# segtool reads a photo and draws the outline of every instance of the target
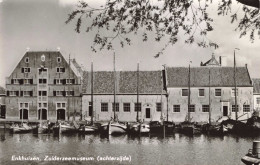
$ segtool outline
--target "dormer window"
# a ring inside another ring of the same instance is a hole
[[[61,57],[57,57],[57,62],[60,63],[61,61]]]
[[[29,57],[26,57],[25,59],[25,63],[29,63]]]

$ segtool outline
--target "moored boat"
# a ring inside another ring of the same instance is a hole
[[[180,133],[184,133],[183,134],[192,136],[193,135],[202,133],[202,128],[194,123],[192,122],[185,121],[185,122],[180,123]]]
[[[150,125],[146,123],[136,122],[138,123],[134,123],[130,124],[129,125],[128,129],[130,134],[137,135],[145,134],[149,134],[150,130]]]
[[[66,134],[75,133],[77,132],[77,128],[73,125],[68,123],[59,123],[61,122],[57,123],[56,124],[53,128],[53,133],[56,134],[60,134],[64,133]]]
[[[22,123],[21,125],[15,124],[17,125],[12,125],[10,128],[10,133],[30,133],[32,131],[32,127],[27,125],[28,124]]]
[[[100,125],[96,124],[88,124],[90,125],[86,124],[84,124],[80,126],[78,130],[80,134],[81,133],[84,134],[93,133],[97,133],[99,129]]]

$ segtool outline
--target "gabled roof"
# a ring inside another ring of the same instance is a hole
[[[234,71],[233,67],[191,67],[191,87],[209,87],[209,69],[211,73],[210,83],[212,87],[234,87]],[[161,94],[162,90],[161,71],[139,71],[139,94]],[[116,81],[117,88],[116,93],[119,94],[137,94],[137,71],[118,71],[116,74],[117,83]],[[114,94],[114,73],[111,71],[99,71],[94,73],[94,94]],[[167,68],[168,88],[175,87],[188,87],[188,67],[175,67],[173,68]],[[246,67],[237,67],[237,87],[253,87],[247,68]],[[91,72],[84,72],[83,81],[83,93],[87,94],[91,93]]]
[[[209,87],[209,72],[210,74],[210,86],[215,87],[231,87],[235,86],[234,79],[234,68],[232,67],[191,67],[190,72],[191,87]],[[188,78],[189,76],[188,71],[188,67],[175,67],[173,68],[167,68],[168,86],[169,87],[188,87]],[[252,86],[252,84],[250,76],[248,72],[247,67],[237,67],[236,72],[236,78],[237,86],[240,87],[245,87]]]
[[[204,63],[204,65],[202,62],[201,66],[220,66],[220,64],[216,59],[214,55],[215,54],[213,54],[211,59]]]
[[[260,94],[260,79],[252,79],[253,83],[253,93],[256,94]]]
[[[161,71],[140,71],[139,74],[139,93],[142,94],[159,94],[162,92],[161,79]],[[116,84],[117,88],[116,93],[119,94],[133,94],[137,93],[137,72],[135,71],[120,71],[116,72],[116,78],[117,80]],[[99,71],[93,73],[94,81],[94,89],[93,89],[95,94],[113,94],[114,92],[114,72],[110,71]],[[88,95],[91,91],[91,73],[89,72],[84,72],[83,81],[83,93],[88,93]]]

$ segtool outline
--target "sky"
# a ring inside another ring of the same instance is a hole
[[[105,50],[96,53],[92,52],[90,47],[92,44],[94,33],[87,33],[83,32],[79,34],[75,32],[75,26],[73,23],[65,24],[68,15],[75,7],[77,0],[0,0],[0,86],[5,86],[5,78],[10,75],[27,50],[34,51],[44,51],[46,50],[55,51],[59,48],[64,57],[68,59],[69,55],[77,60],[80,64],[90,71],[90,64],[92,60],[94,64],[94,70],[113,70],[113,52]],[[134,36],[133,45],[121,49],[119,45],[115,45],[116,55],[116,70],[136,70],[137,62],[140,61],[140,70],[161,70],[163,63],[170,67],[181,66],[188,66],[190,61],[192,61],[192,66],[199,66],[201,61],[205,62],[210,59],[213,52],[216,57],[223,56],[223,66],[233,66],[233,52],[235,48],[241,49],[236,52],[237,62],[238,67],[247,64],[252,78],[260,78],[260,60],[260,41],[258,35],[254,43],[249,42],[249,37],[239,39],[239,32],[234,31],[236,24],[230,24],[230,16],[217,16],[217,4],[212,4],[209,11],[214,20],[213,25],[214,31],[208,34],[208,38],[213,41],[219,43],[220,48],[216,50],[209,48],[201,48],[194,45],[187,45],[180,43],[168,47],[163,54],[158,59],[153,56],[163,47],[162,44],[151,41],[143,43],[139,36]],[[242,9],[240,4],[234,3],[232,9],[241,12]],[[103,0],[85,0],[91,3],[103,4]]]

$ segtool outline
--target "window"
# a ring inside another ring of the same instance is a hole
[[[41,61],[43,61],[44,63],[45,59],[45,55],[43,54],[41,57]]]
[[[33,84],[33,79],[24,79],[24,84]]]
[[[47,84],[47,79],[39,79],[39,84]]]
[[[31,72],[30,67],[23,67],[25,68],[20,68],[22,69],[22,73],[30,73]]]
[[[58,102],[57,104],[56,102],[56,106],[57,108],[55,109],[61,109],[59,108],[65,109],[66,107],[66,103],[62,103]],[[46,104],[46,108],[47,107],[47,103],[43,103]]]
[[[235,109],[235,105],[232,105],[232,112],[236,112]],[[236,110],[237,108],[237,113],[239,109],[239,108],[238,104]]]
[[[30,96],[31,95],[31,91],[23,91],[23,95],[26,96]]]
[[[260,97],[257,97],[256,100],[257,104],[260,104]]]
[[[38,91],[40,97],[41,96],[47,96],[47,91]]]
[[[202,105],[202,112],[209,112],[209,105]]]
[[[180,105],[173,105],[173,112],[180,112]]]
[[[66,96],[74,96],[74,91],[66,91]]]
[[[219,96],[217,97],[221,96],[221,89],[215,89],[215,96]]]
[[[188,89],[182,89],[182,96],[188,96]]]
[[[130,112],[130,103],[124,103],[123,106],[124,112]]]
[[[7,91],[7,95],[12,96],[19,96],[19,91]]]
[[[250,105],[243,105],[243,111],[246,112],[250,112]]]
[[[54,79],[54,84],[59,84],[57,85],[63,84],[63,79]]]
[[[39,103],[39,108],[47,108],[47,103]],[[59,104],[58,102],[57,105],[58,108],[60,108],[61,106],[60,102]],[[59,105],[59,107],[58,107],[58,103]]]
[[[101,103],[101,112],[108,112],[108,103]]]
[[[25,63],[29,63],[29,57],[26,57],[25,59]]]
[[[20,103],[19,106],[20,104],[20,109],[22,109],[27,108],[28,110],[29,106],[29,103]]]
[[[13,79],[13,84],[19,84],[19,79]]]
[[[160,112],[162,108],[161,105],[161,103],[156,103],[156,111]]]
[[[115,103],[116,108],[115,106],[116,109],[116,112],[119,112],[119,103]],[[114,112],[114,103],[112,103],[112,106]]]
[[[136,110],[141,111],[141,103],[137,103],[139,104],[135,103],[135,112],[136,112],[138,111]]]
[[[199,89],[199,96],[201,97],[205,96],[204,89]]]
[[[232,97],[235,97],[235,89],[232,89]],[[236,94],[238,97],[238,89],[236,89]]]
[[[63,96],[63,91],[54,91],[54,96],[56,93],[56,96]]]
[[[61,67],[57,67],[57,73],[64,73],[65,72],[65,68]]]
[[[74,79],[66,79],[66,84],[74,84]]]
[[[190,113],[191,112],[195,112],[195,105],[190,105],[188,109]]]
[[[57,57],[57,62],[60,63],[61,61],[61,57]]]

